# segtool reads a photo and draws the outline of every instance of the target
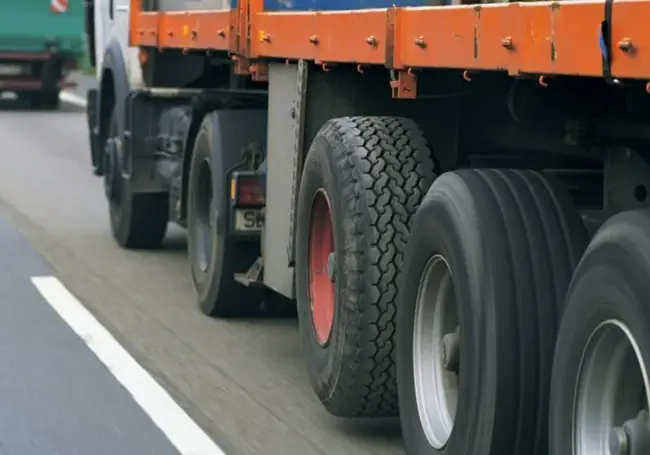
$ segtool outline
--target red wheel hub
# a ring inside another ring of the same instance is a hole
[[[335,284],[329,269],[335,265],[330,263],[330,257],[334,252],[334,246],[333,229],[329,201],[323,190],[319,190],[314,199],[312,206],[310,226],[309,249],[309,283],[311,318],[316,339],[320,345],[324,345],[329,340],[333,325],[335,301]]]

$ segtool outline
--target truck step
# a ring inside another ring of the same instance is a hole
[[[234,280],[247,287],[263,287],[264,285],[262,278],[263,276],[263,259],[260,255],[256,260],[250,267],[247,272],[243,273],[234,273]]]

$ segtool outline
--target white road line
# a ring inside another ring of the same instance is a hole
[[[62,91],[59,95],[60,100],[65,103],[71,104],[83,108],[87,108],[87,101],[85,98],[66,91]]]
[[[122,385],[182,455],[225,455],[225,453],[185,412],[155,380],[117,341],[67,289],[58,279],[52,276],[31,277],[33,283],[49,304],[84,342]]]

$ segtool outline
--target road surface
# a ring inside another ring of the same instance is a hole
[[[37,112],[9,103],[0,110],[0,139],[3,146],[0,170],[0,216],[19,231],[34,249],[40,253],[52,271],[171,395],[194,420],[228,454],[299,455],[404,455],[396,420],[354,421],[333,418],[325,412],[310,389],[301,355],[295,320],[260,320],[220,321],[207,318],[198,311],[188,270],[184,233],[172,229],[164,250],[157,252],[130,252],[118,249],[112,242],[101,182],[90,173],[86,119],[81,109],[66,105],[60,112]],[[92,371],[78,368],[75,374],[92,379]],[[3,262],[10,260],[3,247],[0,251]],[[33,374],[39,374],[35,364]]]
[[[0,288],[3,296],[0,302],[0,413],[0,455],[77,455],[152,454],[179,455],[175,449],[147,415],[136,404],[109,372],[48,304],[36,285],[44,289],[60,286],[43,260],[7,222],[0,218]]]

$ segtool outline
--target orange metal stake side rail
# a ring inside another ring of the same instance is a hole
[[[603,68],[599,34],[605,15],[605,1],[577,1],[520,3],[343,11],[278,13],[262,11],[262,0],[240,0],[237,10],[184,12],[140,12],[140,0],[131,0],[131,45],[166,48],[226,50],[251,60],[268,57],[287,59],[302,59],[333,63],[341,62],[384,65],[393,68],[454,68],[462,70],[503,70],[513,75],[522,74],[603,76]],[[614,0],[612,6],[611,23],[611,74],[617,78],[650,80],[650,30],[646,23],[650,13],[650,0]]]

